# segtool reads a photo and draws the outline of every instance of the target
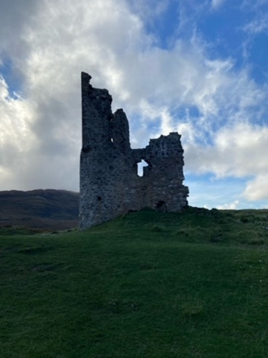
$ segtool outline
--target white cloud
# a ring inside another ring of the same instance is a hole
[[[90,4],[83,0],[77,1],[75,8],[72,1],[58,1],[56,5],[54,1],[40,1],[34,17],[28,19],[27,24],[21,24],[21,36],[13,41],[22,41],[27,44],[18,59],[12,47],[5,46],[5,51],[13,61],[12,69],[22,68],[24,74],[23,93],[24,98],[10,99],[7,93],[7,85],[2,78],[1,87],[2,98],[1,115],[3,152],[6,157],[2,156],[3,170],[13,173],[13,181],[5,184],[18,188],[27,189],[34,187],[61,187],[78,190],[78,166],[79,160],[81,120],[80,109],[80,74],[82,70],[91,72],[94,79],[94,85],[102,87],[106,86],[120,98],[120,81],[123,75],[120,69],[120,55],[129,51],[133,53],[147,45],[146,38],[141,42],[142,24],[138,17],[131,14],[123,1],[100,1]],[[15,169],[9,157],[18,164]],[[1,186],[5,186],[2,175],[0,182]]]
[[[232,126],[223,128],[216,133],[213,145],[208,146],[193,144],[187,144],[185,147],[186,164],[187,168],[190,172],[209,173],[213,173],[218,177],[251,177],[257,175],[262,175],[268,171],[268,162],[266,156],[262,153],[265,153],[268,139],[268,127],[253,126],[243,123]]]
[[[211,5],[213,9],[218,9],[221,5],[222,7],[223,3],[227,0],[212,0]]]
[[[159,0],[156,2],[153,0],[129,0],[129,3],[133,11],[138,14],[139,17],[145,21],[151,23],[153,20],[158,18],[164,14],[167,10],[171,2],[171,0]]]
[[[156,42],[152,35],[147,33],[140,12],[133,12],[125,0],[99,0],[95,2],[77,0],[75,4],[70,0],[41,0],[34,6],[32,1],[26,1],[20,18],[19,2],[13,0],[6,3],[6,15],[12,22],[6,21],[0,11],[1,34],[9,34],[9,41],[0,41],[0,60],[4,65],[6,59],[12,62],[12,73],[23,79],[21,97],[10,98],[4,72],[0,82],[1,146],[0,185],[21,189],[31,189],[35,187],[51,187],[78,190],[78,168],[81,139],[80,86],[80,71],[87,71],[93,76],[92,83],[95,87],[108,88],[114,99],[113,109],[123,107],[128,115],[132,132],[133,147],[146,146],[150,137],[176,130],[182,133],[185,146],[186,167],[189,172],[202,173],[211,172],[220,177],[233,175],[237,176],[262,175],[268,168],[263,154],[268,134],[268,127],[252,126],[253,119],[258,123],[264,115],[260,109],[266,108],[267,89],[253,82],[247,70],[235,70],[232,58],[210,60],[207,46],[195,33],[190,42],[178,38],[168,50],[156,46]],[[164,13],[169,1],[161,1],[156,17]],[[199,114],[198,118],[191,115],[191,107],[195,107]],[[218,8],[224,1],[212,1],[213,7]]]
[[[27,156],[30,151],[33,150],[37,142],[34,134],[30,128],[34,116],[34,112],[29,103],[21,98],[19,97],[10,97],[8,86],[2,76],[0,76],[0,116],[1,120],[0,125],[0,160],[1,182],[1,189],[15,188],[21,178],[19,168],[23,170],[27,162]]]
[[[262,9],[263,6],[267,6],[268,2],[267,0],[254,0],[256,1],[248,0],[243,0],[241,6],[242,9],[245,10],[253,10],[257,13],[264,9]]]
[[[224,210],[234,210],[238,209],[239,204],[239,200],[235,200],[234,202],[230,203],[217,206],[217,209]]]
[[[229,128],[224,128],[215,135],[215,141],[213,145],[209,146],[187,144],[185,147],[186,168],[188,173],[211,173],[216,176],[216,180],[222,178],[252,178],[245,186],[241,184],[241,189],[239,195],[248,201],[268,200],[268,191],[267,186],[268,178],[267,174],[268,170],[268,163],[266,154],[266,150],[268,138],[268,127],[254,126],[247,124],[238,124]],[[229,195],[229,189],[232,185],[227,182],[226,185],[225,195]],[[220,204],[217,208],[227,208],[229,204]],[[243,205],[247,205],[245,202]]]
[[[247,200],[252,201],[256,201],[262,199],[268,199],[268,184],[267,186],[268,180],[268,174],[262,174],[258,176],[254,179],[250,181],[249,181],[243,194],[243,195]]]
[[[268,15],[266,14],[261,14],[263,15],[259,15],[258,18],[255,19],[250,22],[246,25],[245,25],[243,29],[244,31],[250,33],[248,34],[255,35],[261,33],[268,33]]]

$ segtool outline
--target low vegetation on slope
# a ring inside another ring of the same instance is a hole
[[[51,230],[62,230],[77,226],[78,222],[79,193],[62,190],[46,189],[48,190],[37,189],[39,190],[25,191],[12,190],[10,191],[0,191],[0,228],[6,226],[17,226],[46,229]]]
[[[223,211],[188,208],[183,214],[157,213],[149,210],[133,213],[83,232],[76,231],[45,234],[22,231],[23,235],[5,228],[0,233],[0,257],[1,261],[0,276],[0,358],[141,358],[197,358],[266,358],[268,349],[268,288],[267,284],[268,270],[268,232],[267,211]]]

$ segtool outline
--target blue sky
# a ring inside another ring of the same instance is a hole
[[[79,187],[79,155],[81,144],[80,71],[90,72],[94,87],[107,88],[113,97],[113,110],[124,108],[130,123],[132,148],[145,147],[150,139],[177,130],[182,136],[182,141],[185,152],[185,183],[190,188],[189,205],[223,208],[268,208],[268,159],[266,153],[268,137],[268,0],[159,0],[78,0],[74,3],[70,0],[23,0],[0,0],[0,190],[46,188],[64,189],[77,191]]]

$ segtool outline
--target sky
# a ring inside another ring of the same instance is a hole
[[[39,0],[0,0],[0,190],[29,190],[41,188],[65,189],[79,191],[79,158],[81,146],[81,109],[80,76],[81,70],[92,75],[91,83],[95,87],[108,89],[113,98],[113,111],[122,107],[129,118],[132,148],[141,148],[147,146],[150,139],[176,131],[180,132],[184,151],[185,167],[185,185],[190,186],[189,204],[193,206],[224,209],[268,208],[268,60],[268,0]]]

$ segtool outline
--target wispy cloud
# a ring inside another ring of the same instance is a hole
[[[239,200],[235,200],[234,202],[229,203],[217,206],[217,209],[226,210],[233,210],[238,209],[239,204]]]
[[[218,9],[221,5],[222,7],[223,3],[227,0],[212,0],[211,5],[213,9]]]
[[[268,34],[268,14],[262,14],[257,16],[259,17],[251,21],[243,27],[243,30],[248,33],[252,35],[254,35],[262,33]]]

